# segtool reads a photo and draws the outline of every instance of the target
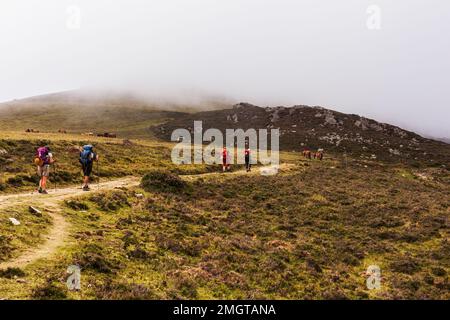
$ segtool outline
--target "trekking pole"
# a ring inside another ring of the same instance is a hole
[[[57,184],[56,177],[57,171],[56,162],[52,165],[54,165],[54,187],[56,193],[57,188]]]

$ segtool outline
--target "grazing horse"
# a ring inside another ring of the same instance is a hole
[[[318,149],[318,151],[314,154],[314,158],[319,160],[322,161],[323,157],[323,149]]]
[[[308,159],[311,159],[312,154],[310,150],[306,149],[303,151],[303,156]]]

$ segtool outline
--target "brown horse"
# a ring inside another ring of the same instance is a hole
[[[320,149],[315,153],[314,154],[314,158],[319,160],[322,161],[323,159],[323,151],[324,150]]]
[[[312,155],[311,151],[306,149],[303,151],[303,156],[308,159],[311,159]]]

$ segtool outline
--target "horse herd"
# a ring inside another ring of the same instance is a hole
[[[321,161],[323,158],[323,149],[318,149],[317,152],[313,152],[308,149],[305,149],[303,152],[303,156],[308,159],[313,159],[311,158],[317,159]]]

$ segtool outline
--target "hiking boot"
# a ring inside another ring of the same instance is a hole
[[[40,186],[37,191],[39,192],[37,193],[42,193],[42,188]]]
[[[48,194],[48,191],[46,190],[41,190],[40,193],[43,194]]]
[[[90,187],[88,185],[84,185],[86,186],[83,186],[82,190],[83,188],[83,191],[90,191]]]

